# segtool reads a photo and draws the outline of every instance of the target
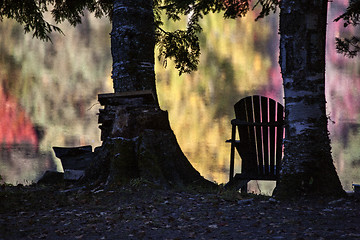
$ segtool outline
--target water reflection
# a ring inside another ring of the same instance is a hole
[[[15,98],[5,93],[0,85],[0,105],[2,106],[0,109],[0,135],[1,139],[0,154],[0,173],[3,181],[13,184],[31,182],[36,176],[39,171],[52,168],[49,159],[43,158],[39,161],[38,142],[40,135],[36,131],[29,117],[23,109],[18,104]],[[22,180],[17,178],[22,175]]]
[[[0,172],[3,179],[6,183],[15,184],[13,185],[21,184],[26,185],[30,184],[38,179],[40,174],[48,170],[56,170],[57,167],[53,159],[51,154],[47,153],[41,153],[37,150],[37,146],[29,144],[11,144],[13,145],[0,146],[0,161],[1,163],[0,168]]]
[[[23,34],[22,28],[12,22],[7,21],[0,25],[0,35],[8,37],[0,39],[0,85],[7,96],[12,96],[16,101],[18,113],[22,111],[27,115],[33,129],[44,129],[44,135],[41,141],[31,143],[34,148],[16,146],[1,149],[0,176],[7,174],[6,181],[13,183],[25,180],[30,181],[37,179],[44,169],[61,169],[51,150],[51,146],[76,146],[89,144],[94,147],[100,145],[96,114],[98,110],[97,93],[112,92],[110,76],[111,68],[110,41],[109,37],[110,25],[106,20],[99,20],[87,15],[84,24],[75,29],[65,25],[63,29],[66,36],[53,36],[53,45],[41,42]],[[254,15],[250,14],[246,19],[224,21],[221,15],[210,15],[203,20],[204,33],[201,37],[202,51],[199,68],[197,72],[179,77],[171,63],[165,71],[158,62],[156,71],[159,99],[162,109],[168,110],[172,127],[184,152],[197,170],[208,179],[221,183],[228,182],[229,146],[224,141],[230,138],[230,120],[234,117],[233,104],[246,95],[260,94],[282,102],[282,81],[278,61],[278,53],[277,16],[272,16],[254,23]],[[360,99],[358,91],[360,87],[360,69],[356,59],[347,59],[335,53],[333,38],[340,33],[340,25],[331,21],[345,5],[346,0],[331,4],[328,29],[327,74],[327,82],[328,114],[334,122],[329,125],[331,133],[334,160],[344,188],[350,190],[352,182],[360,183],[360,151],[358,145],[360,138],[358,131]],[[262,193],[270,194],[275,184],[260,182]],[[252,182],[249,189],[259,191],[258,182]],[[7,125],[14,120],[0,118],[3,124]],[[171,23],[167,23],[165,27],[172,28]],[[3,130],[0,139],[4,138]],[[21,132],[27,132],[24,127]]]
[[[12,184],[35,181],[48,169],[62,170],[59,160],[55,158],[51,146],[76,146],[90,144],[94,146],[100,145],[100,133],[98,128],[96,114],[98,112],[97,93],[110,91],[111,87],[109,76],[111,67],[110,40],[108,33],[110,32],[110,25],[108,21],[95,21],[93,17],[86,14],[84,24],[75,29],[65,24],[61,26],[67,36],[56,35],[52,36],[53,44],[41,42],[30,35],[24,35],[22,27],[12,21],[6,19],[0,25],[0,36],[7,36],[0,39],[0,88],[3,92],[1,100],[1,106],[12,106],[12,118],[7,117],[6,113],[1,115],[0,122],[7,132],[1,129],[0,140],[7,147],[1,149],[0,173],[7,182]],[[10,138],[8,128],[23,118],[27,120],[17,125],[16,131],[10,131],[15,138]],[[42,139],[38,138],[42,132]],[[0,112],[6,110],[2,107]],[[90,27],[91,31],[85,30]]]
[[[359,34],[356,30],[351,28],[344,30],[342,21],[337,23],[331,21],[347,8],[348,1],[343,0],[331,3],[330,8],[329,16],[327,48],[326,89],[326,93],[328,101],[327,109],[330,119],[329,124],[330,136],[332,141],[333,157],[341,181],[345,190],[351,190],[352,184],[360,182],[360,165],[357,163],[360,158],[359,144],[360,142],[359,126],[360,92],[360,71],[359,58],[350,59],[336,53],[334,49],[335,43],[335,37],[342,36],[347,36],[350,34]]]

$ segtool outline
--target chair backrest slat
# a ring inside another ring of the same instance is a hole
[[[269,175],[269,143],[268,126],[266,126],[262,128],[263,134],[263,149],[264,165],[265,175]],[[269,115],[268,102],[268,98],[264,97],[261,97],[261,101],[262,117],[262,123],[266,123],[269,122]]]
[[[264,172],[264,168],[263,149],[263,145],[262,126],[254,126],[255,134],[255,140],[257,156],[258,174],[263,176]],[[260,96],[253,96],[253,106],[254,118],[254,122],[260,123],[262,121],[261,117],[261,113]]]
[[[275,175],[275,167],[274,169],[275,161],[275,126],[270,126],[270,149],[270,175]],[[270,99],[269,100],[269,121],[271,122],[275,122],[276,116],[275,118],[276,114],[275,110],[276,108],[276,103],[274,100]]]
[[[280,174],[282,155],[283,148],[284,128],[282,127],[277,127],[276,147],[276,166],[277,166],[276,170],[276,174],[278,175]],[[277,104],[277,121],[282,124],[284,123],[284,109],[282,105],[281,104]]]
[[[247,110],[246,106],[245,99],[243,99],[236,103],[234,107],[235,111],[236,119],[240,119],[239,120],[248,122],[248,117]],[[246,147],[250,147],[250,141],[249,134],[246,128],[241,127],[240,129],[239,127],[239,135],[240,139],[244,139],[245,142],[243,143],[249,145]]]
[[[241,158],[251,159],[256,158],[256,147],[253,143],[255,142],[254,126],[241,126],[238,128],[240,140],[244,144],[240,147],[247,150]],[[253,109],[252,97],[249,96],[240,100],[234,107],[235,111],[236,118],[240,120],[252,123],[254,122]],[[248,173],[257,174],[257,163],[253,161],[242,161],[242,169]]]

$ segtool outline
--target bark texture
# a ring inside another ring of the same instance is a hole
[[[113,68],[112,73],[113,85],[115,92],[137,91],[144,90],[153,90],[156,96],[155,87],[154,56],[155,38],[153,4],[153,0],[114,0],[113,25],[111,36],[111,49],[113,61]]]
[[[280,64],[283,78],[285,101],[286,138],[284,144],[285,149],[280,182],[275,192],[277,196],[293,196],[306,194],[333,195],[340,195],[344,193],[333,163],[329,135],[327,128],[326,102],[325,95],[325,48],[326,38],[327,0],[321,0],[317,1],[309,0],[296,1],[290,0],[282,0],[280,16]]]

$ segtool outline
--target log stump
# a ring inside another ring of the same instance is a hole
[[[108,175],[108,180],[117,183],[125,183],[134,178],[140,177],[165,186],[180,186],[195,185],[199,186],[212,187],[217,185],[205,179],[195,170],[182,151],[178,143],[175,135],[171,129],[167,112],[160,109],[155,98],[150,91],[139,91],[141,92],[105,94],[99,94],[99,103],[105,107],[99,111],[99,121],[101,132],[101,139],[103,143],[94,162],[87,175],[91,177],[98,177],[98,175]]]

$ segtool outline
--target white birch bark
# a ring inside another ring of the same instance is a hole
[[[276,195],[295,195],[307,193],[334,194],[344,194],[332,160],[330,142],[327,127],[327,122],[325,92],[325,50],[326,34],[327,0],[320,0],[316,1],[310,0],[297,1],[289,0],[282,0],[280,16],[280,57],[279,61],[284,81],[286,136],[284,144],[284,157],[281,174],[281,180],[277,188]]]
[[[115,92],[135,91],[144,90],[153,90],[156,97],[155,81],[154,62],[155,32],[154,29],[153,0],[114,0],[113,25],[111,36],[111,49],[113,60],[112,78]]]

